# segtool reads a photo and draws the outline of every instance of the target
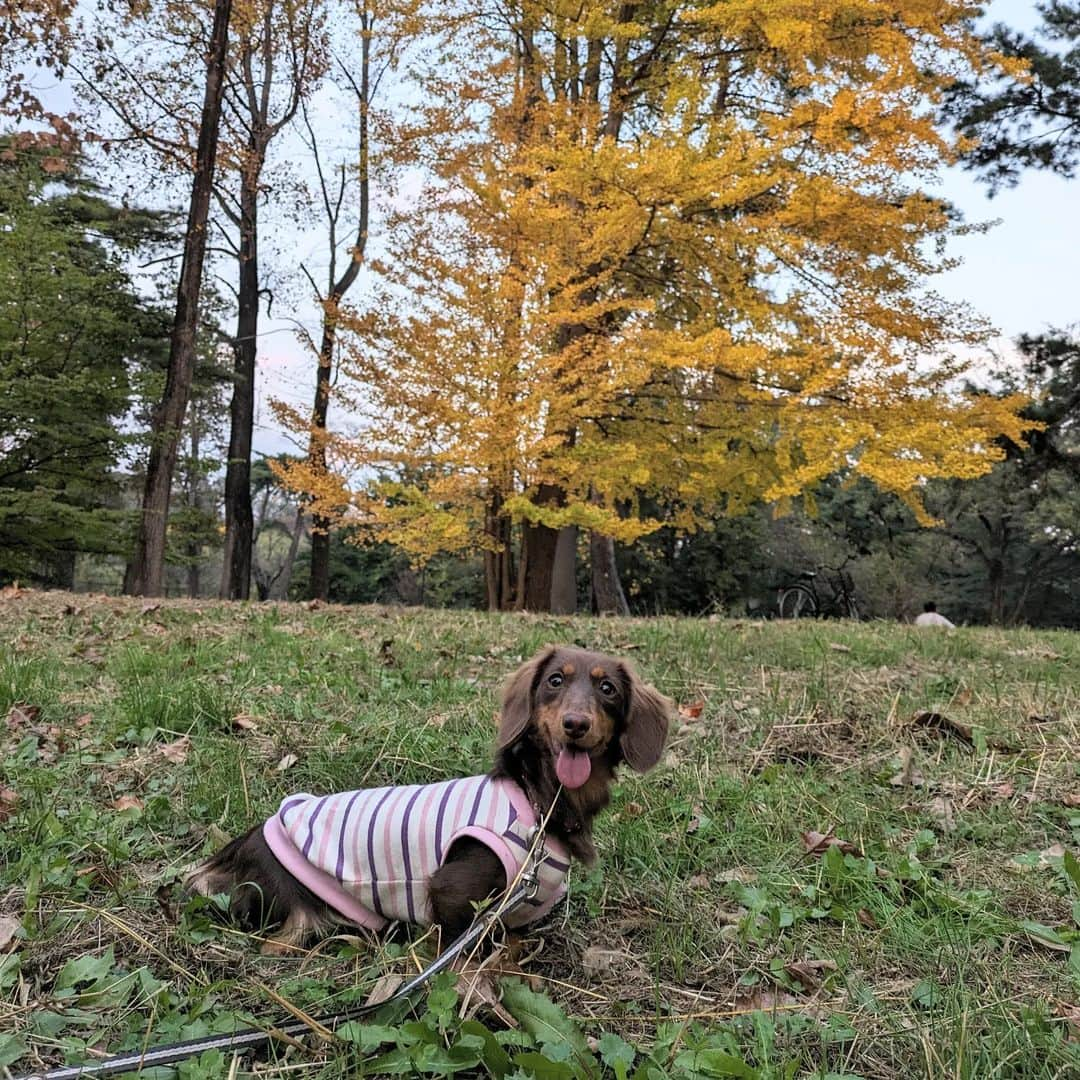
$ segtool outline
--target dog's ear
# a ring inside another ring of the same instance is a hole
[[[641,679],[630,665],[623,663],[621,667],[625,680],[629,685],[629,703],[620,743],[623,757],[634,770],[640,773],[646,772],[658,763],[664,750],[672,707],[671,701]]]
[[[497,749],[503,749],[515,742],[527,728],[531,718],[534,691],[543,669],[557,650],[552,646],[543,650],[519,668],[506,682],[503,687],[500,720],[496,745]]]

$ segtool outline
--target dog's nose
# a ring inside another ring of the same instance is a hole
[[[569,737],[574,739],[579,738],[586,734],[589,728],[590,724],[589,718],[582,714],[572,713],[568,713],[564,715],[562,723],[564,730]]]

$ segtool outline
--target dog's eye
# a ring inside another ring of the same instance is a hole
[[[564,679],[563,675],[557,672],[551,674],[548,678],[548,684],[553,687],[557,688],[563,685]]]
[[[605,679],[600,682],[599,687],[600,691],[603,695],[611,697],[615,696],[616,688],[613,682],[609,679]]]

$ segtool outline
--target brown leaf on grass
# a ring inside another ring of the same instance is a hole
[[[802,838],[806,853],[812,855],[821,855],[830,847],[838,847],[843,854],[850,854],[859,858],[864,857],[862,852],[853,844],[833,835],[811,830],[803,833]]]
[[[293,753],[286,753],[279,761],[275,767],[275,771],[279,772],[283,772],[290,768],[297,763],[299,759],[297,755]]]
[[[954,721],[939,712],[924,711],[915,714],[910,721],[910,726],[916,728],[922,728],[935,731],[940,734],[950,736],[970,747],[974,747],[974,743],[971,728]]]
[[[1069,808],[1080,808],[1080,792],[1063,794],[1061,801],[1063,805]]]
[[[1,916],[0,921],[0,953],[11,952],[18,940],[17,936],[21,928],[20,921],[10,916]]]
[[[114,810],[121,811],[133,809],[137,809],[141,810],[143,807],[143,801],[132,795],[122,795],[107,805]]]
[[[763,988],[755,989],[750,995],[737,998],[733,1003],[733,1012],[738,1013],[762,1012],[769,1013],[792,1008],[800,1007],[804,1004],[800,999],[785,991]]]
[[[953,704],[961,706],[965,706],[969,704],[973,698],[972,691],[967,688],[963,688],[956,693],[953,699]]]
[[[599,978],[610,974],[619,967],[626,963],[627,957],[624,951],[616,949],[609,949],[594,945],[584,949],[581,955],[581,967],[590,978]]]
[[[0,822],[4,821],[14,813],[19,799],[18,794],[11,788],[4,786],[0,786]]]
[[[937,796],[927,805],[927,809],[930,814],[939,824],[944,832],[949,833],[955,831],[955,821],[952,801],[945,796]]]
[[[837,642],[830,642],[829,645],[830,650],[840,653],[851,653],[852,651],[851,647]]]
[[[624,806],[622,812],[622,816],[629,818],[634,818],[642,815],[645,809],[643,805],[635,801],[631,801]]]
[[[923,786],[925,782],[924,776],[915,764],[914,750],[909,747],[902,747],[898,754],[900,765],[899,771],[890,779],[889,783],[894,786],[911,786],[916,787]]]
[[[74,727],[78,729],[82,729],[90,725],[93,720],[93,715],[89,713],[83,713],[74,720]]]
[[[1040,858],[1044,860],[1049,864],[1052,859],[1063,858],[1066,853],[1065,847],[1059,842],[1057,842],[1040,852]]]
[[[799,983],[805,991],[811,992],[819,988],[823,980],[823,974],[836,970],[836,964],[832,960],[820,960],[793,962],[785,965],[784,970],[788,975]]]
[[[6,723],[9,730],[16,732],[33,723],[42,711],[39,706],[19,703],[11,706],[7,714]]]
[[[875,918],[871,912],[865,908],[860,908],[856,913],[856,918],[860,924],[869,929],[875,930],[879,928]]]
[[[1046,716],[1032,713],[1027,718],[1029,723],[1036,724],[1049,724],[1058,722],[1060,719],[1060,714],[1057,712],[1050,712]]]
[[[745,867],[734,867],[722,871],[715,875],[715,880],[719,883],[728,883],[737,881],[746,884],[752,883],[757,881],[758,877],[757,871],[751,868]]]
[[[703,711],[705,703],[703,699],[689,704],[680,704],[678,707],[678,714],[683,720],[690,721],[697,720],[701,715]]]
[[[1006,781],[991,789],[991,795],[996,800],[1011,799],[1015,794],[1015,785],[1010,781]]]
[[[379,978],[370,992],[365,1002],[367,1006],[376,1005],[388,1000],[405,981],[404,976],[396,973],[387,973]]]
[[[695,874],[687,880],[687,886],[693,889],[708,889],[710,882],[708,876],[704,874]]]
[[[191,748],[191,738],[185,735],[174,741],[158,747],[158,753],[167,760],[174,764],[181,765],[185,763]]]
[[[241,713],[233,717],[230,722],[233,729],[239,732],[257,731],[259,727],[258,718],[246,713]]]
[[[1059,1019],[1064,1020],[1070,1032],[1069,1041],[1076,1041],[1080,1036],[1080,1005],[1064,1002],[1059,1002],[1054,1015]]]

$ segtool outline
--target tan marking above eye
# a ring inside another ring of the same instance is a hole
[[[571,663],[565,663],[561,669],[562,673],[567,676],[573,676],[575,672],[575,666]]]
[[[606,671],[601,667],[597,666],[592,669],[590,673],[593,679],[600,679],[606,677]]]

